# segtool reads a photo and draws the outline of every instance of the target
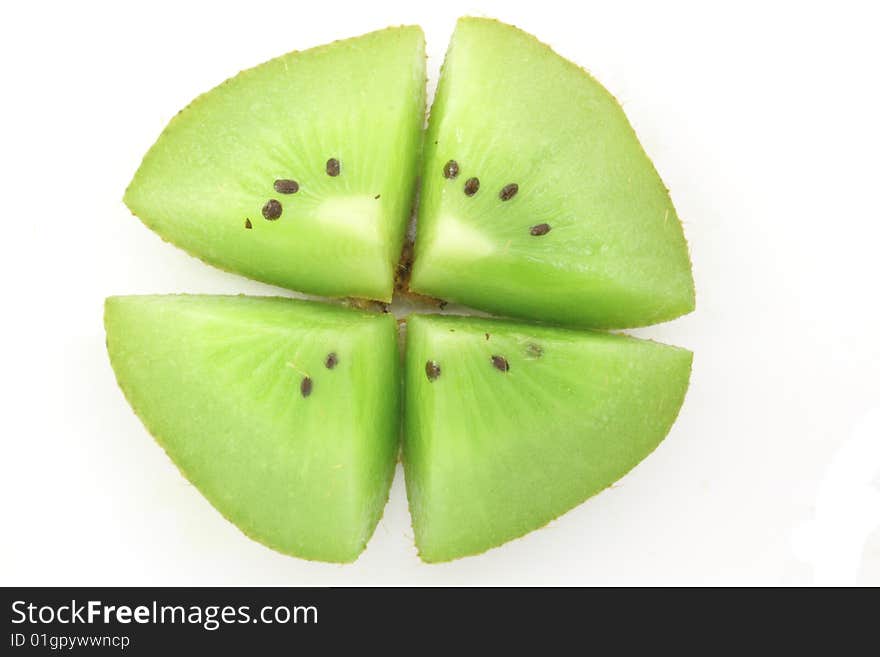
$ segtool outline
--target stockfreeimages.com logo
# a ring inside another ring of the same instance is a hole
[[[255,610],[248,605],[172,605],[160,604],[156,601],[146,605],[111,605],[94,599],[82,603],[72,600],[69,604],[53,605],[38,605],[20,600],[12,603],[12,623],[37,625],[46,624],[120,625],[137,624],[168,624],[197,625],[209,631],[217,630],[223,625],[252,623],[273,624],[318,624],[318,611],[316,606],[303,606],[267,605]]]

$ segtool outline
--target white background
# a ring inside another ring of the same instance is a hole
[[[2,275],[0,462],[0,584],[267,584],[334,585],[384,584],[880,584],[880,158],[877,25],[867,3],[729,3],[726,8],[697,2],[433,2],[215,2],[11,3],[0,20]],[[490,15],[523,27],[596,75],[619,98],[672,194],[692,249],[699,310],[678,321],[636,332],[693,349],[696,359],[691,389],[679,420],[662,447],[620,483],[543,529],[487,554],[440,566],[423,565],[415,554],[400,472],[376,535],[356,565],[319,565],[282,556],[248,540],[215,512],[153,443],[118,391],[104,351],[102,300],[109,294],[172,292],[279,294],[279,290],[209,268],[162,241],[129,215],[120,198],[143,154],[170,118],[196,95],[240,70],[282,53],[395,24],[418,23],[427,31],[431,89],[457,15]]]

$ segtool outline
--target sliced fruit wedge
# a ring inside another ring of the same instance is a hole
[[[501,314],[574,325],[608,328],[641,326],[669,320],[694,309],[694,291],[690,261],[682,227],[664,185],[638,141],[618,102],[592,77],[525,32],[491,19],[465,18],[458,22],[443,68],[425,142],[420,209],[410,290]]]
[[[623,336],[471,317],[410,315],[406,339],[404,461],[407,489],[417,548],[427,562],[445,561],[487,550],[540,527],[612,484],[653,451],[666,435],[680,410],[688,384],[693,354],[686,350]]]
[[[352,562],[364,549],[382,513],[388,495],[398,451],[399,427],[399,361],[394,317],[290,299],[179,295],[112,297],[105,302],[105,324],[110,358],[118,382],[134,410],[181,471],[224,516],[250,537],[278,551],[306,559],[336,562]]]
[[[390,301],[394,274],[413,200],[424,117],[425,57],[423,33],[417,26],[388,29],[301,52],[293,52],[243,72],[201,96],[174,118],[145,157],[123,199],[130,209],[160,236],[216,266],[285,287],[321,295],[362,297]]]

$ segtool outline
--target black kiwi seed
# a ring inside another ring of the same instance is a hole
[[[338,176],[340,172],[340,163],[338,159],[334,158],[329,158],[326,164],[326,172],[329,176],[334,177]]]
[[[443,174],[445,178],[450,179],[455,179],[458,175],[459,171],[459,167],[458,163],[454,160],[449,160],[445,165],[443,169]]]
[[[279,219],[282,213],[282,206],[280,202],[274,199],[270,199],[262,208],[262,215],[267,220],[273,221]]]
[[[338,362],[338,358],[335,352],[330,352],[332,353],[328,354],[325,360],[325,365],[327,369],[332,369],[336,366]]]
[[[289,179],[279,179],[275,181],[273,186],[276,192],[283,194],[295,194],[299,189],[299,185],[297,181]]]
[[[518,184],[512,183],[507,185],[500,191],[499,196],[502,201],[508,201],[516,195],[518,191]]]
[[[244,225],[245,228],[248,229],[252,229],[252,224],[249,218],[246,218]]]
[[[547,234],[551,230],[551,226],[547,223],[543,223],[530,227],[530,234],[533,236],[542,236]]]
[[[431,360],[426,361],[425,369],[426,375],[429,381],[434,381],[440,376],[441,370],[440,366],[438,362]]]
[[[503,372],[507,372],[510,369],[508,361],[504,357],[497,355],[493,355],[491,358],[492,363],[495,368]]]
[[[478,192],[480,184],[478,178],[472,177],[465,182],[464,191],[467,196],[472,196]]]
[[[303,377],[300,388],[301,393],[304,398],[308,397],[312,391],[312,379],[309,377]]]

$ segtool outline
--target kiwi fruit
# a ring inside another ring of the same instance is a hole
[[[692,356],[689,351],[625,336],[474,317],[411,315],[407,327],[405,377],[404,467],[415,538],[421,558],[432,563],[479,553],[534,530],[612,484],[657,447],[675,420],[688,386]]]
[[[396,323],[392,316],[304,301],[277,298],[172,295],[110,297],[104,305],[108,353],[120,387],[138,416],[177,466],[215,508],[250,537],[278,551],[305,559],[350,563],[362,552],[380,517],[388,495],[398,453],[400,376]]]
[[[686,350],[591,329],[641,326],[674,318],[694,309],[694,290],[687,244],[667,191],[614,98],[588,74],[515,27],[486,19],[460,19],[444,64],[423,148],[425,43],[418,27],[391,28],[276,59],[239,74],[198,99],[171,121],[144,159],[125,195],[126,204],[159,235],[215,265],[292,289],[333,297],[353,297],[352,307],[291,299],[183,295],[110,297],[104,306],[107,347],[118,382],[136,413],[183,473],[221,513],[248,535],[285,554],[319,561],[348,562],[357,558],[373,532],[388,496],[402,428],[404,472],[417,549],[423,560],[436,563],[483,552],[536,529],[609,486],[655,449],[676,419],[688,386],[692,354]],[[441,310],[448,300],[515,319],[415,314],[408,318],[402,372],[396,323],[386,304],[396,289],[415,300],[434,297]],[[422,178],[415,244],[405,237],[419,166]]]
[[[523,31],[491,19],[463,18],[458,22],[444,63],[426,137],[414,262],[410,284],[411,290],[499,314],[587,327],[616,328],[643,326],[671,319],[694,309],[694,291],[689,254],[679,219],[666,190],[618,103],[594,78]]]
[[[128,207],[160,236],[212,264],[263,281],[304,292],[335,297],[348,296],[390,301],[406,226],[411,213],[424,118],[425,68],[424,37],[419,27],[400,26],[300,52],[291,53],[245,71],[203,95],[174,117],[145,157],[123,198]]]

